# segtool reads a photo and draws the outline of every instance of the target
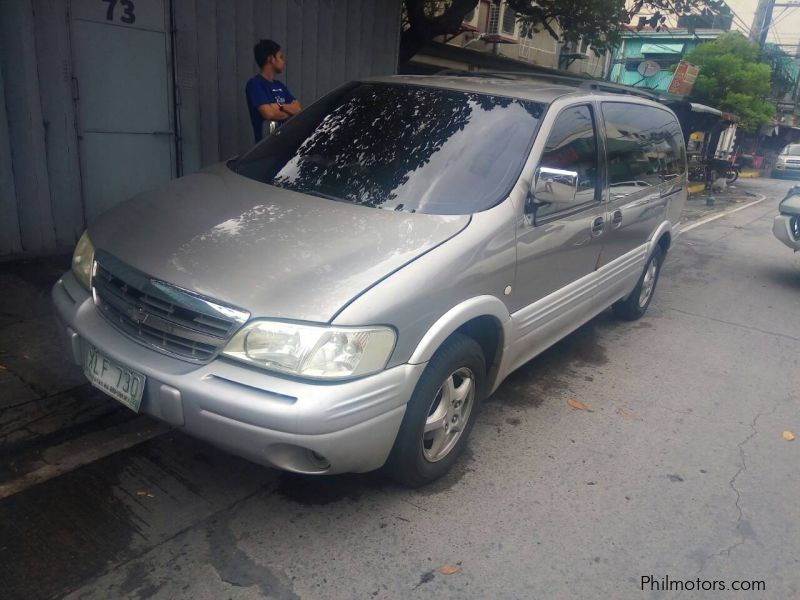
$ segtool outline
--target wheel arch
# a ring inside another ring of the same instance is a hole
[[[418,344],[408,362],[412,364],[417,364],[429,361],[442,344],[456,332],[469,336],[481,346],[486,360],[487,374],[487,390],[493,390],[503,357],[503,349],[508,338],[511,319],[505,304],[496,297],[487,295],[473,298],[460,303],[441,316],[429,329]]]
[[[664,254],[666,254],[672,244],[673,236],[672,226],[669,221],[665,221],[656,229],[650,240],[650,245],[647,258],[649,260],[650,256],[654,250],[656,246],[660,246]]]

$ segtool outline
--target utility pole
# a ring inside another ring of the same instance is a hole
[[[756,10],[751,28],[750,39],[758,44],[761,49],[764,47],[772,19],[772,15],[776,0],[759,0],[758,6]]]

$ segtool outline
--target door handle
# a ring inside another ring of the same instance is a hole
[[[596,237],[602,234],[604,230],[605,226],[605,221],[603,216],[599,216],[592,219],[591,230],[591,236]]]
[[[623,214],[621,210],[618,209],[613,212],[612,218],[612,227],[615,229],[620,227],[623,221]]]

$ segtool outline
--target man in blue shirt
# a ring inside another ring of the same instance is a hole
[[[275,75],[283,73],[285,66],[285,58],[280,46],[272,40],[261,40],[254,46],[254,57],[261,71],[247,82],[245,91],[252,125],[256,143],[263,139],[263,121],[276,121],[279,126],[288,118],[302,111],[300,104],[283,83],[275,79]]]

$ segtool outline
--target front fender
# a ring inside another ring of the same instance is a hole
[[[511,320],[508,310],[504,303],[495,296],[483,295],[464,301],[450,309],[434,323],[420,341],[408,361],[411,364],[419,364],[429,361],[435,352],[449,336],[466,323],[473,319],[484,316],[490,316],[496,318],[501,325],[503,332],[502,338],[508,341],[510,332]],[[502,353],[502,347],[497,350]]]

